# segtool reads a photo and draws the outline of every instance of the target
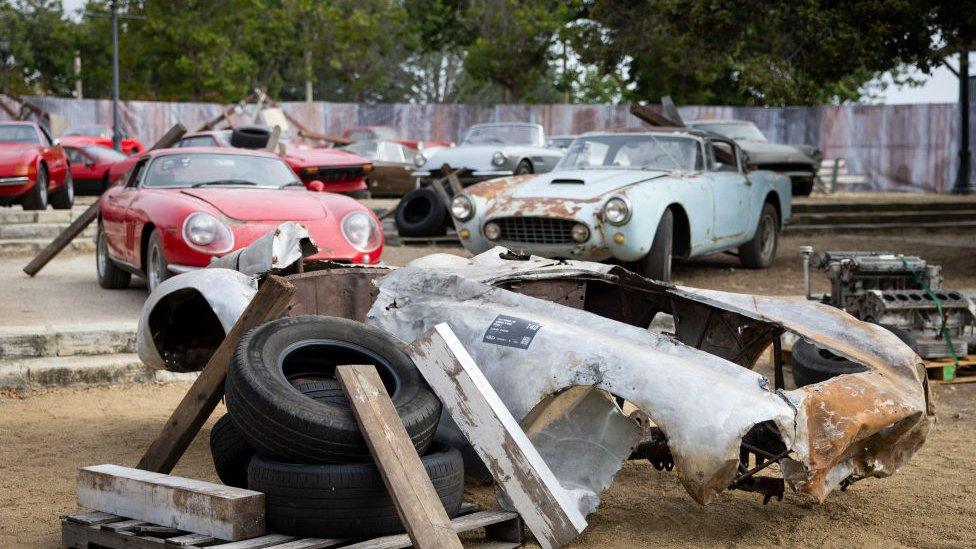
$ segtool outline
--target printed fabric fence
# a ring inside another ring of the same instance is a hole
[[[864,175],[872,191],[934,192],[943,193],[951,191],[958,166],[958,106],[954,104],[918,104],[914,105],[858,105],[770,108],[718,106],[692,106],[679,108],[680,114],[686,121],[703,118],[741,119],[753,121],[771,141],[783,143],[808,143],[818,145],[826,159],[845,158],[850,173]],[[312,130],[328,134],[338,134],[348,127],[359,125],[383,125],[395,127],[402,136],[421,139],[460,141],[468,127],[475,123],[514,121],[539,123],[552,135],[567,135],[610,128],[639,127],[642,123],[628,113],[628,105],[485,105],[463,104],[377,104],[284,102],[281,107]],[[124,131],[151,143],[179,121],[191,129],[220,113],[224,106],[216,103],[179,103],[140,101],[123,101],[120,108],[121,124]],[[111,104],[110,100],[30,97],[31,101],[52,113],[67,117],[72,124],[111,124]]]

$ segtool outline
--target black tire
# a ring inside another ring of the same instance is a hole
[[[532,165],[527,159],[524,159],[519,162],[514,171],[514,175],[522,175],[533,174],[534,172]]]
[[[396,207],[395,216],[395,221],[399,236],[413,237],[440,236],[446,234],[447,208],[434,190],[428,186],[414,189],[405,194]]]
[[[96,265],[97,279],[100,287],[107,289],[123,289],[129,286],[131,279],[131,273],[122,269],[117,266],[108,254],[107,243],[102,225],[99,223],[96,239]]]
[[[233,423],[229,414],[225,414],[215,423],[210,436],[210,448],[215,470],[222,483],[226,485],[241,488],[247,488],[247,470],[249,462],[255,453],[254,449],[250,446]]]
[[[110,186],[109,179],[109,173],[110,172],[106,171],[102,179],[100,188],[99,195],[103,194]]]
[[[344,193],[345,195],[355,199],[367,199],[371,198],[370,191],[366,190],[357,190],[355,191],[351,191]]]
[[[241,340],[226,380],[226,403],[231,416],[243,435],[259,454],[278,461],[298,463],[367,462],[371,457],[354,416],[344,398],[337,402],[317,401],[301,393],[293,384],[306,381],[334,379],[335,366],[343,364],[375,364],[398,412],[419,453],[424,452],[432,439],[440,417],[441,403],[429,389],[399,341],[380,330],[348,319],[320,316],[297,316],[269,322],[252,331]]]
[[[812,192],[815,186],[815,179],[812,175],[811,177],[799,178],[795,178],[791,179],[791,190],[793,196],[809,196]]]
[[[73,179],[69,167],[65,177],[64,183],[59,191],[51,196],[50,203],[53,209],[63,210],[67,210],[72,208],[74,202],[75,192]]]
[[[26,194],[22,200],[22,206],[24,210],[46,210],[48,203],[48,194],[49,178],[47,169],[45,165],[41,164],[38,168],[34,187]]]
[[[866,367],[839,356],[825,349],[820,349],[808,341],[800,339],[796,341],[791,352],[793,377],[795,385],[799,387],[822,382],[839,375],[866,371]]]
[[[144,271],[146,275],[146,284],[149,291],[151,292],[157,288],[160,284],[171,276],[163,249],[159,232],[154,229],[150,235],[146,250],[146,256],[144,260]]]
[[[765,203],[758,220],[754,237],[747,243],[739,247],[739,256],[740,264],[747,268],[764,269],[772,265],[778,245],[779,220],[775,209],[770,203]]]
[[[646,256],[641,260],[639,268],[643,276],[659,281],[670,282],[673,250],[673,212],[669,209],[663,213],[656,230],[650,250]]]
[[[215,469],[220,479],[225,485],[243,488],[247,488],[247,469],[251,458],[255,455],[255,451],[247,442],[234,424],[229,414],[225,414],[215,424],[211,432],[210,441],[211,453]],[[294,386],[305,395],[317,401],[346,404],[344,393],[338,381],[332,379],[298,383]]]
[[[276,532],[289,535],[323,537],[369,537],[404,532],[403,525],[375,464],[350,463],[346,464],[303,465],[282,463],[258,456],[251,460],[248,470],[248,488],[265,493],[267,528]],[[433,442],[428,453],[420,458],[448,515],[453,517],[458,514],[462,502],[464,487],[463,460],[458,450],[441,442]]]
[[[250,149],[262,149],[266,147],[270,139],[272,132],[271,128],[256,126],[235,127],[232,131],[229,140],[231,147]]]

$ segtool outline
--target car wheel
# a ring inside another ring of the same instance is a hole
[[[775,208],[767,202],[762,209],[754,236],[749,242],[739,248],[739,261],[745,268],[768,268],[773,263],[778,243],[778,218]]]
[[[73,178],[70,172],[70,167],[69,167],[62,187],[59,191],[51,196],[51,204],[54,209],[66,210],[72,208],[74,200],[74,185]]]
[[[109,256],[106,238],[103,227],[99,224],[96,240],[96,259],[97,277],[99,285],[103,288],[110,289],[118,289],[127,288],[130,283],[131,277],[130,273],[119,268]]]
[[[256,455],[251,461],[248,470],[248,488],[265,494],[266,512],[265,516],[269,530],[289,535],[323,537],[370,537],[404,532],[404,527],[376,465],[372,463],[351,463],[304,465],[278,462]],[[429,451],[422,455],[421,461],[449,518],[459,513],[464,491],[464,470],[462,456],[458,450],[438,440],[431,445]]]
[[[642,275],[655,280],[666,282],[670,282],[673,250],[673,212],[669,209],[663,213],[656,230],[649,253],[641,260],[639,268]]]
[[[792,374],[795,385],[799,387],[819,383],[840,375],[866,371],[866,367],[835,354],[825,349],[820,349],[810,342],[801,339],[795,342],[791,351]]]
[[[34,187],[29,192],[22,201],[23,210],[46,210],[48,203],[48,186],[49,182],[48,173],[45,165],[41,164],[38,169]]]
[[[171,276],[166,259],[164,254],[159,231],[153,230],[148,243],[145,262],[146,284],[150,292],[156,289],[160,284]]]
[[[100,196],[102,194],[108,189],[109,185],[109,173],[110,172],[106,171],[102,179],[101,186],[99,193]]]
[[[514,172],[515,175],[523,175],[530,174],[534,173],[532,165],[527,159],[522,159],[518,164]]]
[[[443,236],[446,232],[446,228],[449,223],[447,208],[432,187],[426,186],[411,190],[403,196],[396,208],[394,217],[399,236],[412,237]]]
[[[295,388],[298,383],[316,380],[335,383],[335,367],[344,364],[375,364],[397,411],[418,452],[423,452],[432,439],[440,417],[441,403],[429,389],[399,341],[383,331],[349,319],[321,316],[297,316],[269,322],[253,330],[242,339],[229,370],[226,383],[226,404],[233,420],[248,442],[259,454],[275,460],[296,463],[365,462],[372,459],[355,418],[344,396],[340,398],[312,399]]]

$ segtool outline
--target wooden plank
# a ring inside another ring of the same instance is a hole
[[[97,218],[99,210],[99,203],[96,202],[91,205],[63,231],[46,247],[33,258],[23,270],[27,274],[33,277],[52,259],[59,253],[75,238],[83,232],[85,228]]]
[[[63,519],[62,524],[62,534],[61,547],[66,548],[87,549],[102,548],[137,549],[160,549],[164,547],[164,540],[156,538],[129,535],[103,530],[97,527],[77,524]]]
[[[137,527],[147,525],[148,523],[144,521],[135,519],[130,519],[121,521],[104,524],[101,525],[101,529],[115,532],[119,532],[127,530],[131,530]]]
[[[253,538],[265,534],[265,499],[262,493],[203,481],[173,476],[109,464],[79,468],[77,486],[77,503],[84,507],[115,514],[151,524],[137,529],[139,533],[160,536],[175,536],[189,532],[232,541]]]
[[[423,548],[462,548],[460,541],[417,452],[374,366],[370,365],[340,365],[336,370],[339,379],[372,455],[391,496],[398,514],[415,546]]]
[[[214,545],[208,546],[221,549],[262,549],[293,541],[297,539],[295,536],[291,536],[278,534],[270,534],[259,537],[238,541],[231,543]]]
[[[264,150],[267,152],[275,152],[278,146],[281,134],[281,126],[275,125],[267,143]]]
[[[148,471],[170,473],[223,395],[224,382],[230,361],[241,337],[253,328],[282,316],[287,309],[295,291],[292,285],[279,276],[269,276],[264,281],[253,299],[209,360],[183,399],[174,411],[155,440],[146,451],[137,467]]]
[[[584,530],[587,524],[583,516],[461,343],[447,324],[441,323],[409,346],[408,352],[457,425],[487,466],[508,500],[543,547],[559,547],[567,543]]]
[[[514,521],[518,522],[518,514],[512,511],[485,511],[477,512],[456,518],[451,521],[451,527],[455,533],[461,533],[477,529]],[[342,549],[400,549],[410,547],[412,543],[407,533],[380,537],[342,547]],[[466,542],[464,547],[469,547]]]
[[[305,538],[271,546],[267,549],[320,549],[333,547],[347,543],[349,540],[345,538],[326,539],[318,538]]]
[[[172,127],[150,147],[146,150],[150,151],[159,149],[170,148],[180,140],[187,131],[187,130],[183,124],[177,123]]]
[[[214,537],[201,534],[189,534],[185,535],[168,538],[165,543],[172,546],[183,547],[200,545],[210,543],[215,541]]]
[[[67,516],[65,519],[72,522],[84,525],[99,525],[124,520],[124,518],[114,514],[98,511],[87,513]]]

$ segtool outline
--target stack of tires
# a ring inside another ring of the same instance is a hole
[[[316,537],[365,537],[405,531],[334,372],[337,365],[348,364],[374,364],[450,517],[458,514],[462,500],[464,472],[459,450],[433,439],[442,405],[423,380],[399,341],[377,329],[347,319],[321,316],[299,316],[272,321],[250,332],[242,340],[229,369],[226,385],[227,414],[218,420],[211,433],[211,449],[217,474],[225,484],[266,493],[266,519],[269,530],[285,534]]]

